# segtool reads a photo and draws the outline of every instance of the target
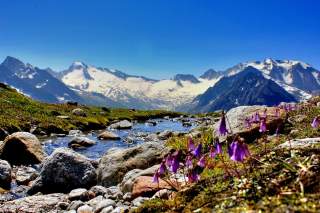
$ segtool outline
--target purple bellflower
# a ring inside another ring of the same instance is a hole
[[[153,179],[152,183],[159,183],[159,179],[160,175],[158,171],[156,171],[153,177]]]
[[[188,175],[188,181],[189,183],[193,183],[199,181],[200,179],[200,177],[198,173],[194,170],[193,170],[189,172]]]
[[[186,165],[187,169],[192,169],[193,167],[192,156],[188,155],[186,158],[185,167]]]
[[[241,142],[235,141],[233,146],[231,148],[230,146],[232,153],[231,160],[240,162],[244,161],[244,159],[250,156],[250,153],[247,145],[243,142]]]
[[[260,123],[260,127],[259,132],[263,133],[267,131],[266,120],[266,118],[262,118]]]
[[[195,146],[192,138],[190,136],[188,139],[188,151],[191,152],[195,150]]]
[[[178,170],[180,165],[180,158],[181,152],[179,151],[181,150],[177,151],[173,154],[173,158],[172,163],[170,168],[171,172],[176,173],[177,173]]]
[[[206,162],[205,155],[203,155],[198,162],[197,165],[201,167],[202,168],[204,168],[206,166]]]
[[[222,111],[222,113],[219,126],[218,128],[218,132],[220,136],[223,136],[228,134],[228,132],[226,124],[226,119],[224,111]]]
[[[200,157],[202,149],[202,145],[201,142],[193,152],[192,152],[195,157],[198,158]]]
[[[320,124],[320,120],[318,116],[314,118],[312,124],[311,123],[312,128],[318,128]]]

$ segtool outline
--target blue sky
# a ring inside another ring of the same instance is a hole
[[[62,0],[0,0],[0,61],[8,55],[14,56],[32,64],[43,68],[48,66],[56,70],[66,69],[73,61],[78,60],[98,66],[119,69],[130,74],[137,74],[155,78],[168,78],[177,73],[188,73],[199,75],[209,68],[222,70],[243,61],[260,60],[269,57],[280,59],[296,59],[304,61],[320,69],[320,1],[315,0],[182,0]]]

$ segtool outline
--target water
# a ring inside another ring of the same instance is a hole
[[[97,136],[100,132],[93,132],[86,135],[85,136],[97,142],[96,144],[90,147],[80,148],[82,149],[76,149],[76,151],[92,159],[96,159],[100,157],[109,149],[115,147],[119,147],[124,148],[128,147],[135,146],[140,143],[144,143],[144,138],[147,134],[161,132],[167,130],[178,132],[188,132],[194,127],[194,123],[191,127],[186,127],[182,125],[181,121],[174,119],[167,120],[165,119],[155,119],[158,125],[154,126],[146,123],[134,123],[132,129],[124,130],[111,130],[120,136],[121,140],[98,140]],[[68,136],[64,137],[53,137],[45,139],[43,142],[46,153],[49,155],[57,148],[62,147],[68,147],[68,143],[72,138],[74,136]],[[126,140],[129,139],[133,139],[133,143],[127,143]]]

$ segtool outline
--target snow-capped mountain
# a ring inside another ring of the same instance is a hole
[[[204,93],[195,98],[193,102],[186,109],[191,112],[207,112],[219,110],[221,109],[228,110],[234,107],[245,105],[265,105],[272,106],[277,105],[282,102],[294,102],[298,100],[293,95],[289,93],[279,85],[272,80],[264,76],[260,71],[253,67],[250,66],[245,68],[240,72],[224,77],[212,87],[211,87]]]
[[[0,82],[8,84],[12,87],[16,88],[20,92],[39,100],[53,103],[58,102],[64,102],[69,100],[76,101],[82,101],[82,99],[79,95],[64,84],[60,81],[51,75],[48,70],[44,69],[40,69],[29,64],[26,64],[15,58],[8,56],[3,62],[0,66]]]
[[[174,109],[178,106],[191,102],[196,96],[203,93],[207,89],[218,81],[220,79],[218,78],[209,79],[197,78],[192,75],[177,74],[173,79],[167,80],[156,80],[150,79],[140,76],[128,75],[120,71],[89,66],[81,62],[74,62],[69,68],[69,69],[61,73],[60,78],[65,84],[78,91],[93,92],[101,94],[116,102],[120,103],[128,107],[133,107],[149,109],[163,108],[166,109]]]

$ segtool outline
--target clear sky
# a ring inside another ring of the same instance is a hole
[[[97,66],[119,69],[130,74],[137,74],[155,78],[168,78],[177,73],[188,73],[199,75],[209,68],[222,70],[243,61],[259,60],[269,57],[277,59],[296,59],[304,61],[320,69],[320,1],[316,0],[188,0],[0,0],[0,60],[10,55],[42,68],[50,67],[56,70],[62,70],[68,67],[73,61],[78,60]]]

